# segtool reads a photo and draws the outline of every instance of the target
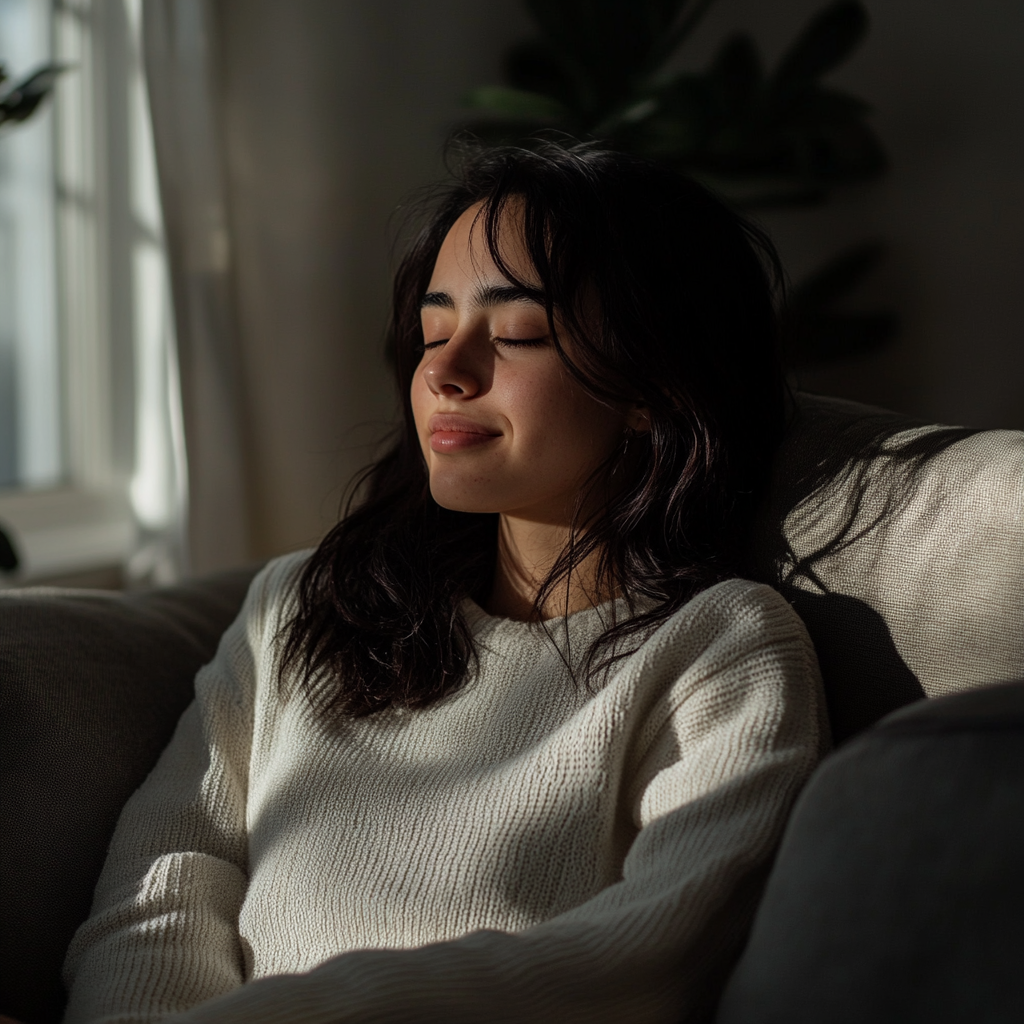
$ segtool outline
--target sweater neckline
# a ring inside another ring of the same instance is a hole
[[[537,621],[525,621],[502,616],[491,615],[472,598],[463,599],[462,608],[468,624],[474,633],[486,630],[520,631],[524,633],[533,633],[541,630],[550,634],[552,629],[568,622],[571,626],[582,627],[596,618],[607,622],[614,606],[616,622],[631,617],[627,599],[623,597],[609,599],[599,604],[575,611],[566,616],[559,616]],[[634,604],[638,614],[654,606],[654,602],[634,599]]]

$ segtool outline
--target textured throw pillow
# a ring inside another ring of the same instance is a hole
[[[44,589],[0,592],[0,791],[3,795],[2,864],[0,875],[0,1012],[36,1024],[59,1020],[65,999],[60,976],[64,953],[76,927],[88,915],[92,894],[116,820],[125,801],[147,775],[192,697],[194,675],[214,654],[219,637],[238,612],[254,570],[241,570],[170,588],[130,594]]]
[[[896,414],[836,399],[800,394],[796,414],[778,460],[773,489],[759,526],[757,548],[763,578],[780,587],[806,621],[822,663],[835,738],[842,740],[913,699],[952,693],[987,683],[1024,677],[1024,432],[919,426]]]

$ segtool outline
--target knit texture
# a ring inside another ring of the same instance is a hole
[[[793,799],[820,755],[825,732],[817,664],[805,629],[783,599],[764,585],[735,580],[716,585],[687,604],[593,688],[571,680],[564,657],[579,658],[622,601],[538,625],[494,618],[469,601],[464,607],[480,651],[479,666],[460,690],[424,711],[395,710],[333,724],[314,715],[301,695],[283,700],[277,682],[278,628],[288,615],[291,585],[304,554],[272,562],[255,581],[241,613],[196,681],[196,696],[156,768],[123,810],[88,920],[76,933],[65,967],[71,991],[66,1024],[90,1021],[267,1024],[366,1022],[675,1022],[703,1015],[745,935],[763,872]]]

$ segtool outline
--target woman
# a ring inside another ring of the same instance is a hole
[[[123,811],[92,910],[68,952],[69,1021],[287,1022],[426,1021],[676,1021],[706,1014],[748,924],[760,877],[792,800],[822,749],[821,702],[814,652],[801,623],[774,590],[740,579],[750,515],[782,426],[767,242],[698,186],[641,161],[589,147],[499,150],[470,158],[397,272],[392,342],[405,425],[395,447],[368,472],[361,501],[314,551],[273,561],[258,577],[160,763]]]

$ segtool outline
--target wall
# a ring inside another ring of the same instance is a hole
[[[861,301],[896,308],[904,319],[904,334],[889,351],[802,376],[806,387],[903,410],[926,419],[983,426],[1024,427],[1024,63],[1020,58],[1024,29],[1024,5],[1008,0],[866,0],[873,28],[863,47],[831,79],[869,101],[877,108],[873,122],[890,154],[893,169],[883,181],[847,191],[825,209],[777,214],[764,218],[794,279],[847,243],[875,235],[890,240],[893,253]],[[824,0],[720,0],[687,49],[686,60],[700,66],[729,30],[750,29],[773,60]]]
[[[470,0],[359,2],[340,0],[220,0],[217,4],[236,297],[244,349],[253,555],[262,557],[312,543],[335,521],[345,482],[370,458],[370,442],[387,430],[395,407],[381,352],[390,278],[389,218],[408,191],[442,175],[441,143],[460,111],[459,98],[472,86],[494,77],[501,49],[525,30],[525,19],[511,2],[479,4]]]

